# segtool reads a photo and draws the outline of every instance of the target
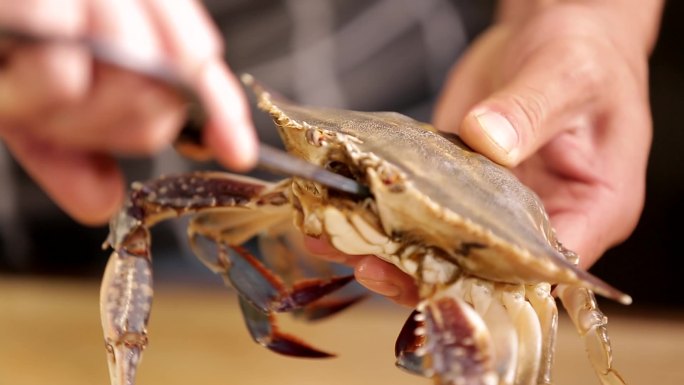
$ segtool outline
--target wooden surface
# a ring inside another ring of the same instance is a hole
[[[149,330],[151,341],[138,377],[138,385],[224,384],[247,385],[308,385],[401,384],[427,385],[429,381],[402,372],[393,366],[393,341],[409,311],[376,298],[325,322],[312,325],[283,320],[283,328],[302,337],[316,346],[339,354],[339,358],[317,361],[294,359],[275,355],[257,346],[250,340],[240,317],[234,294],[219,288],[197,288],[158,286]],[[108,385],[108,378],[98,314],[98,283],[91,282],[17,279],[0,276],[0,385]],[[636,308],[628,308],[618,314],[610,314],[610,332],[615,352],[616,365],[631,385],[684,385],[684,319],[682,315],[646,313]],[[598,384],[586,361],[582,346],[567,321],[563,318],[558,342],[555,383],[559,385],[582,384]]]

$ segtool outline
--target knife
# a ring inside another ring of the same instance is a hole
[[[179,137],[184,139],[191,138],[199,144],[201,140],[201,130],[206,119],[206,115],[200,99],[192,87],[186,84],[169,65],[160,61],[152,61],[136,56],[130,52],[126,52],[112,45],[98,39],[89,37],[76,37],[52,36],[23,31],[6,26],[0,26],[0,64],[11,50],[25,44],[59,44],[80,46],[88,50],[92,57],[99,62],[144,76],[174,89],[189,102],[189,118]],[[305,161],[279,149],[260,142],[257,166],[283,175],[299,177],[317,182],[334,189],[363,197],[371,195],[368,188],[354,180],[332,172],[324,168]]]

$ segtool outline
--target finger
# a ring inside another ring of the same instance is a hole
[[[171,4],[163,0],[144,0],[149,12],[155,20],[164,38],[164,43],[178,69],[190,85],[195,89],[208,113],[209,121],[204,140],[214,152],[218,160],[229,167],[241,171],[249,169],[255,164],[257,155],[257,141],[249,113],[248,105],[240,84],[223,62],[223,48],[219,34],[204,9],[195,0],[178,0]]]
[[[43,45],[22,47],[12,52],[6,64],[0,71],[0,114],[4,119],[19,120],[38,115],[44,110],[56,104],[70,104],[82,99],[86,95],[90,78],[90,62],[87,53],[80,49],[72,46]]]
[[[90,35],[118,52],[122,52],[127,57],[131,57],[142,62],[147,61],[154,63],[164,60],[167,56],[162,41],[151,18],[140,0],[119,0],[115,1],[105,0],[90,0]]]
[[[176,93],[154,82],[124,71],[106,66],[97,66],[91,97],[81,103],[63,107],[39,117],[34,124],[34,130],[43,138],[70,147],[123,155],[146,155],[157,151],[170,143],[176,137],[184,116],[184,102]],[[135,95],[135,99],[131,100],[131,95]]]
[[[402,272],[397,267],[374,256],[368,256],[361,260],[355,267],[355,276],[358,282],[369,289],[386,297],[399,304],[411,307],[415,306],[418,301],[418,292],[413,278]]]
[[[58,1],[50,0],[33,0],[29,1],[0,1],[0,23],[5,26],[11,27],[23,31],[50,35],[67,36],[77,36],[81,34],[85,26],[86,16],[84,11],[83,0],[62,0]]]
[[[577,253],[580,259],[580,266],[587,269],[610,247],[623,240],[632,232],[637,222],[642,208],[644,192],[643,174],[639,171],[639,162],[633,163],[629,160],[619,160],[619,168],[614,168],[615,163],[608,162],[602,157],[611,150],[604,149],[600,150],[602,158],[590,160],[591,164],[587,163],[586,157],[571,155],[577,164],[597,168],[600,176],[609,176],[605,178],[586,178],[587,172],[564,174],[556,174],[540,175],[541,169],[549,166],[541,160],[550,153],[573,153],[572,144],[568,138],[562,138],[566,140],[555,140],[541,151],[541,158],[534,157],[534,163],[526,162],[521,166],[523,170],[532,167],[521,174],[517,173],[525,183],[529,183],[542,199],[556,233],[559,241],[567,248]],[[581,179],[574,179],[567,175],[581,175]],[[625,192],[625,181],[629,181],[629,186]],[[639,157],[638,151],[629,152]],[[630,174],[624,173],[628,169],[632,169]]]
[[[595,231],[587,231],[588,226],[593,226],[592,219],[584,212],[572,211],[574,212],[564,212],[558,213],[551,218],[553,222],[559,239],[564,246],[576,253],[579,257],[579,263],[581,268],[586,270],[598,260],[604,251],[602,246],[599,242],[601,237],[598,233],[602,231],[597,227],[593,227]]]
[[[382,295],[401,305],[412,307],[418,302],[418,295],[416,286],[413,279],[393,265],[384,261],[373,255],[352,256],[341,253],[334,248],[326,238],[305,237],[304,242],[308,250],[319,257],[332,262],[346,264],[354,267],[356,280],[370,290]]]
[[[508,166],[515,166],[545,144],[550,139],[569,126],[572,119],[592,113],[592,109],[607,78],[603,68],[597,64],[596,51],[579,38],[572,41],[552,42],[537,50],[523,62],[501,89],[473,107],[466,115],[460,128],[459,133],[466,143],[498,163]]]
[[[142,0],[141,2],[145,8],[147,13],[156,27],[166,52],[172,58],[173,63],[185,78],[194,79],[197,74],[202,71],[207,62],[222,59],[223,53],[222,40],[218,31],[215,27],[205,9],[195,0],[176,0],[171,3],[165,0]]]
[[[212,150],[219,162],[237,171],[247,171],[256,164],[258,149],[256,134],[252,124],[246,99],[235,77],[227,69],[223,64],[213,63],[205,67],[198,86],[199,91],[209,115],[209,123],[204,135],[204,141]]]
[[[8,46],[4,56],[3,66],[0,70],[0,115],[5,119],[20,119],[37,114],[47,106],[57,103],[68,103],[81,98],[87,93],[90,63],[87,53],[78,47],[62,45],[29,45]],[[85,28],[85,20],[82,6],[78,0],[57,1],[37,0],[30,2],[0,2],[0,23],[21,31],[43,35],[73,37],[81,35]],[[61,17],[53,17],[57,13]]]
[[[634,227],[640,211],[640,204],[638,200],[643,198],[638,181],[634,180],[627,193],[614,186],[612,180],[593,178],[574,179],[562,174],[543,174],[548,162],[541,156],[525,162],[515,173],[541,197],[558,239],[562,245],[576,253],[580,258],[580,266],[586,269],[590,267],[608,248],[624,238]],[[554,141],[542,150],[542,154],[568,150],[568,140]],[[592,162],[595,168],[606,169],[601,160]],[[585,160],[574,155],[575,160],[580,164]],[[605,170],[606,174],[614,173],[614,170]],[[589,174],[583,171],[583,177]]]
[[[561,242],[580,256],[580,265],[588,269],[607,249],[625,240],[632,232],[636,226],[643,208],[645,193],[647,159],[651,141],[651,124],[648,106],[641,103],[636,90],[626,90],[625,95],[617,98],[613,107],[604,119],[605,126],[593,129],[603,132],[592,148],[586,149],[591,156],[576,150],[586,146],[572,145],[570,136],[563,137],[564,140],[555,140],[542,150],[542,157],[562,152],[570,156],[560,166],[572,164],[575,169],[567,167],[572,172],[558,175],[559,180],[551,183],[540,181],[532,187],[540,193]],[[577,172],[581,169],[590,171]]]
[[[587,210],[568,210],[556,213],[550,217],[558,234],[558,238],[564,246],[573,251],[579,256],[579,264],[582,269],[588,269],[603,255],[608,248],[623,240],[633,230],[639,217],[633,214],[641,209],[634,210],[622,206],[620,211],[614,209],[618,207],[606,207],[606,201],[599,204],[589,205]]]
[[[36,140],[20,130],[4,130],[3,135],[8,148],[29,174],[64,211],[81,223],[93,225],[105,223],[119,206],[123,196],[123,178],[114,160],[104,156],[57,147],[47,142]]]

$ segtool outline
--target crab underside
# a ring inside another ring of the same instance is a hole
[[[260,107],[272,115],[289,152],[367,185],[372,195],[364,198],[331,190],[314,182],[296,178],[271,183],[227,173],[201,172],[165,177],[133,185],[126,204],[112,221],[108,243],[114,249],[104,275],[101,293],[101,311],[112,385],[134,385],[136,368],[147,343],[146,326],[152,303],[152,278],[149,227],[162,220],[192,214],[188,234],[192,249],[202,262],[238,291],[240,307],[253,340],[279,353],[303,357],[330,357],[327,353],[280,331],[275,324],[275,312],[296,312],[307,320],[327,317],[356,302],[360,298],[327,296],[351,281],[353,277],[337,277],[321,262],[310,258],[301,244],[301,234],[329,239],[333,246],[347,254],[375,254],[414,277],[422,299],[401,330],[396,345],[397,364],[410,372],[434,378],[436,385],[550,384],[558,316],[552,285],[585,343],[591,361],[602,384],[625,384],[612,365],[605,317],[597,307],[593,291],[626,304],[630,298],[576,267],[577,257],[556,240],[540,201],[506,170],[469,151],[457,138],[441,135],[428,126],[394,113],[365,113],[298,106],[273,96],[250,78],[245,78],[259,98]],[[249,240],[257,238],[259,258],[242,246]],[[327,278],[305,279],[302,270],[324,273]]]

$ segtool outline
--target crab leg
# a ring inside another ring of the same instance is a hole
[[[142,352],[147,344],[147,336],[146,327],[149,317],[152,299],[152,281],[151,262],[148,248],[144,247],[149,243],[149,234],[146,229],[142,228],[129,236],[129,246],[120,248],[112,253],[106,268],[102,284],[100,301],[102,322],[111,381],[112,385],[130,385],[134,383],[137,366],[142,356]]]
[[[561,300],[578,332],[583,339],[588,354],[593,367],[603,385],[626,385],[619,373],[612,366],[612,350],[606,327],[608,318],[599,310],[593,293],[589,290],[580,286],[558,285],[556,291]]]
[[[542,343],[541,359],[537,383],[541,385],[548,385],[552,384],[552,370],[555,346],[555,339],[557,334],[558,320],[558,312],[555,300],[551,294],[551,288],[549,283],[541,283],[536,285],[526,287],[526,297],[536,312],[541,325]]]
[[[541,358],[541,345],[542,341],[541,328],[538,318],[532,307],[525,299],[525,294],[524,287],[516,285],[505,285],[501,290],[501,300],[516,328],[519,341],[519,347],[518,364],[516,370],[515,385],[535,385],[537,380]]]
[[[509,315],[497,295],[494,284],[487,281],[471,278],[464,281],[469,290],[469,297],[475,310],[481,315],[491,334],[493,345],[495,352],[495,367],[499,377],[499,384],[502,385],[514,384],[519,351],[519,343],[515,327]]]
[[[241,231],[235,231],[230,226],[223,227],[224,222],[217,222],[210,214],[197,216],[188,228],[191,245],[196,255],[212,270],[223,277],[226,284],[235,288],[240,296],[240,303],[247,326],[254,340],[258,343],[280,354],[304,357],[329,357],[331,354],[320,351],[297,339],[278,331],[273,313],[290,311],[303,308],[350,282],[354,276],[333,277],[328,280],[313,279],[297,281],[289,291],[282,280],[274,274],[262,263],[246,249],[236,244],[245,234]],[[243,223],[242,228],[258,228],[247,223]]]
[[[290,335],[282,333],[278,330],[273,314],[264,312],[260,309],[254,306],[247,300],[243,297],[239,297],[239,302],[247,328],[255,342],[271,350],[280,354],[297,357],[314,358],[322,358],[333,357],[334,355],[317,349],[310,346],[306,343]]]
[[[163,219],[194,212],[231,207],[247,208],[258,204],[257,198],[266,197],[271,185],[255,180],[224,173],[204,172],[162,178],[145,183],[135,183],[124,207],[110,223],[110,234],[106,243],[114,249],[104,274],[100,295],[102,323],[110,371],[110,378],[113,385],[134,385],[136,370],[147,342],[146,329],[152,302],[152,281],[149,227]]]

